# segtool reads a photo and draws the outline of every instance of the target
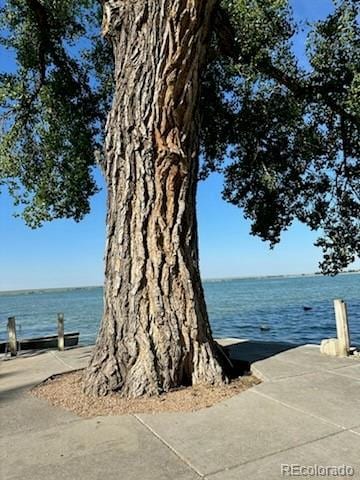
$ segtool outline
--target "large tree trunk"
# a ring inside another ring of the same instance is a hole
[[[212,384],[222,382],[224,377],[217,359],[209,325],[199,271],[198,258],[196,207],[196,191],[198,164],[198,104],[200,76],[206,53],[209,26],[214,0],[109,0],[104,2],[104,30],[114,47],[116,88],[112,110],[108,119],[107,128],[105,173],[108,187],[108,198],[105,300],[104,315],[94,353],[85,377],[85,391],[102,396],[111,391],[118,391],[128,397],[161,393],[179,385],[204,382]]]

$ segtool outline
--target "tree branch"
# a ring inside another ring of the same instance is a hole
[[[360,119],[355,115],[345,110],[345,108],[333,99],[327,90],[328,85],[313,85],[310,80],[300,79],[288,74],[272,63],[271,58],[264,58],[256,64],[259,72],[268,76],[284,86],[293,93],[296,97],[306,99],[312,102],[318,101],[319,97],[335,112],[343,118],[348,120],[358,126],[360,122]],[[248,63],[250,59],[246,59],[241,56],[236,41],[236,34],[226,11],[219,6],[216,10],[214,18],[214,29],[219,43],[219,47],[222,54],[230,58],[235,62],[240,63]]]
[[[75,77],[76,73],[62,44],[61,39],[58,39],[52,34],[56,28],[56,20],[42,3],[38,0],[26,0],[27,5],[32,12],[38,28],[39,42],[39,79],[37,87],[34,93],[31,97],[30,103],[34,101],[46,79],[46,53],[51,58],[54,64],[63,71],[67,73],[71,82],[79,88],[79,91],[85,91],[87,95],[91,94],[89,87]]]
[[[39,46],[38,44],[39,75],[38,84],[35,91],[33,95],[35,99],[45,81],[46,73],[46,52],[48,40],[48,35],[50,28],[48,20],[48,15],[46,10],[44,6],[37,0],[26,0],[27,5],[33,13],[38,26]]]

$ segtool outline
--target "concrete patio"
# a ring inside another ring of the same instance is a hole
[[[0,477],[5,479],[66,479],[187,480],[203,478],[210,480],[270,480],[287,477],[281,475],[281,464],[332,466],[348,465],[354,469],[354,475],[350,478],[360,479],[360,360],[355,358],[333,358],[321,356],[318,346],[296,346],[285,344],[245,342],[229,339],[221,343],[230,346],[232,357],[250,361],[253,372],[263,379],[263,383],[239,395],[210,408],[191,413],[172,413],[128,415],[115,417],[80,418],[71,413],[52,407],[44,401],[33,398],[28,393],[28,389],[51,375],[84,367],[88,361],[91,347],[83,347],[61,352],[51,351],[0,361],[0,415],[1,441]]]

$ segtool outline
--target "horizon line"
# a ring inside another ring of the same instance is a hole
[[[289,278],[309,276],[323,276],[321,277],[328,276],[318,272],[313,272],[309,273],[280,274],[260,275],[233,276],[227,277],[211,277],[201,278],[202,282],[221,281],[243,280],[250,279],[282,278]],[[0,290],[0,293],[12,293],[44,291],[63,290],[82,289],[101,288],[105,285],[101,284],[96,285],[84,285],[72,286],[50,287],[23,288],[17,289],[10,289]],[[336,275],[353,274],[360,274],[360,269],[353,270],[340,272]]]

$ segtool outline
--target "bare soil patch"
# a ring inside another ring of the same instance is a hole
[[[56,376],[33,388],[31,392],[34,396],[46,400],[53,405],[73,412],[82,417],[87,417],[142,413],[173,412],[187,412],[209,407],[215,404],[238,394],[262,382],[253,375],[242,376],[233,380],[228,384],[220,386],[199,385],[175,389],[167,393],[154,397],[144,397],[133,399],[125,399],[116,393],[100,398],[85,395],[83,391],[83,370]]]

